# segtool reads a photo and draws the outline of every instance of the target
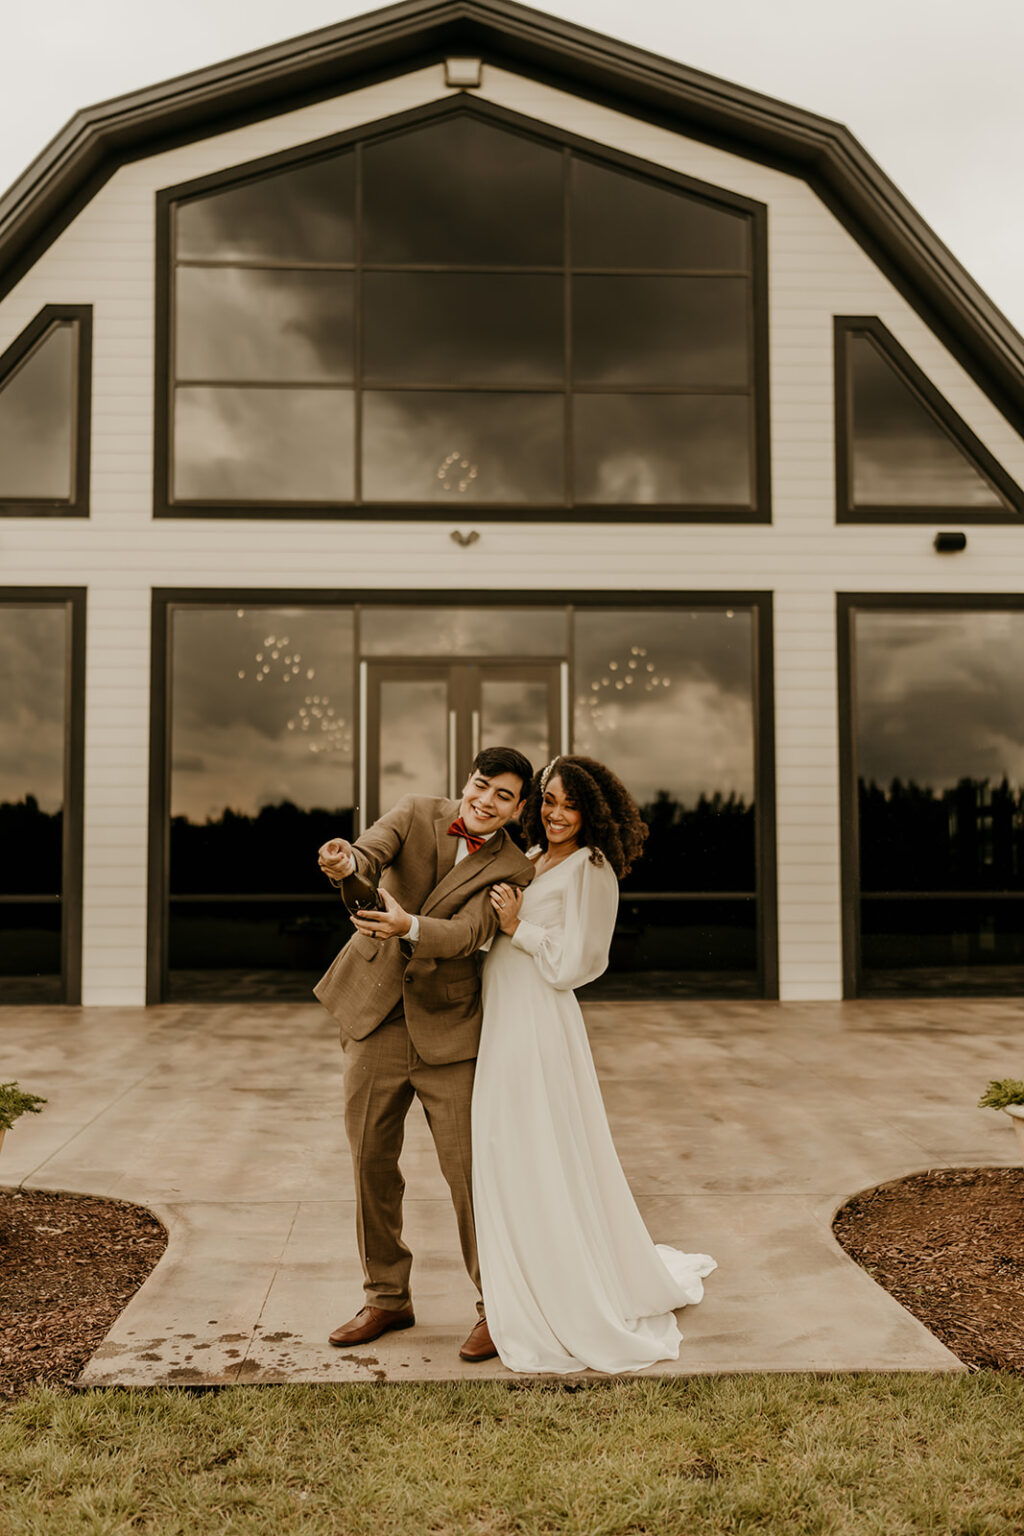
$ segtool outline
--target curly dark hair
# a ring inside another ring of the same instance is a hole
[[[604,765],[587,756],[559,756],[554,763],[550,777],[560,777],[565,793],[583,818],[578,838],[579,845],[591,847],[590,861],[598,864],[604,856],[620,880],[629,872],[642,853],[648,830],[632,797],[618,778]],[[541,816],[543,770],[531,780],[521,822],[529,843],[547,847]]]

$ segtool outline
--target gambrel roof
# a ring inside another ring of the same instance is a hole
[[[121,164],[363,85],[373,79],[439,62],[449,55],[471,55],[758,161],[805,180],[955,355],[1017,430],[1024,433],[1024,340],[843,125],[508,0],[405,0],[395,5],[105,102],[78,112],[0,200],[0,298],[12,286]]]

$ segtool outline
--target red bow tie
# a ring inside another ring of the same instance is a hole
[[[486,839],[472,834],[467,830],[461,817],[459,817],[449,826],[448,835],[464,838],[470,854],[474,853],[485,844]]]

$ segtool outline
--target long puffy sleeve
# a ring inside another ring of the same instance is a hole
[[[521,920],[511,940],[513,946],[531,955],[542,977],[557,990],[574,990],[594,980],[606,970],[616,919],[619,895],[617,878],[606,860],[599,864],[590,863],[589,850],[587,856],[576,860],[567,883],[565,905],[558,926],[542,926]]]

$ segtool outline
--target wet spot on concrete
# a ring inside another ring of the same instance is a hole
[[[270,1334],[263,1335],[263,1342],[278,1342],[295,1336],[289,1332],[280,1331]]]
[[[137,1356],[138,1359],[152,1361],[160,1361],[164,1358],[160,1354],[152,1351],[147,1351]]]
[[[227,1349],[224,1354],[229,1358],[234,1359],[240,1358],[240,1351],[233,1349]]]
[[[219,1336],[218,1342],[225,1343],[232,1343],[245,1341],[249,1335],[243,1333],[230,1333]]]

